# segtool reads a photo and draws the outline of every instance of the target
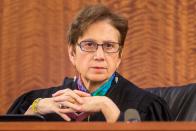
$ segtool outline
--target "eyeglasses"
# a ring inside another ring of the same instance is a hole
[[[82,41],[78,44],[77,44],[81,49],[83,51],[89,52],[93,52],[97,51],[98,47],[98,46],[102,46],[103,51],[109,53],[115,53],[119,51],[121,47],[118,42],[114,42],[106,41],[102,43],[104,44],[98,44],[97,42],[88,40],[83,40],[85,41]]]

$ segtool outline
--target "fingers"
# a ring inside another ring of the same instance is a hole
[[[78,111],[71,108],[67,107],[69,106],[72,107],[74,106],[70,106],[67,102],[67,104],[65,103],[61,104],[56,103],[56,107],[55,112],[56,113],[65,120],[67,121],[71,121],[70,117],[66,114],[69,113],[77,112]],[[63,107],[65,108],[59,108],[62,106]],[[60,106],[58,105],[62,105]]]
[[[68,102],[74,103],[78,103],[82,104],[83,103],[83,99],[82,101],[81,97],[88,97],[91,95],[88,93],[77,90],[65,89],[66,90],[62,90],[58,91],[52,95],[54,97],[54,101],[57,102],[70,101]]]
[[[83,102],[83,100],[76,94],[72,92],[70,92],[56,97],[54,97],[54,101],[57,102],[61,102],[68,101],[74,103],[78,103],[82,104]]]
[[[59,105],[62,105],[58,107],[60,108],[61,107],[61,109],[69,109],[70,108],[77,111],[81,109],[81,107],[79,105],[71,103],[71,102],[66,101],[64,102],[59,103]]]
[[[77,90],[65,89],[64,90],[60,90],[55,93],[51,96],[53,96],[52,98],[54,102],[55,104],[56,102],[56,105],[55,112],[61,116],[64,120],[69,121],[70,121],[70,119],[68,115],[67,114],[67,113],[80,112],[81,112],[82,108],[82,106],[86,100],[83,98],[90,97],[92,96],[88,93]]]
[[[54,101],[57,102],[61,102],[68,101],[72,103],[76,103],[77,100],[74,100],[76,99],[71,96],[65,95],[60,95],[62,96],[53,97]]]
[[[72,121],[71,120],[66,114],[59,112],[55,112],[60,116],[65,120],[68,121]]]
[[[60,90],[56,92],[53,94],[51,95],[54,97],[61,95],[70,90],[71,89],[66,89],[64,90]]]
[[[91,94],[77,90],[73,90],[76,94],[82,97],[87,97],[91,96]]]
[[[77,112],[77,111],[71,108],[65,108],[63,109],[59,109],[57,110],[61,113],[65,113],[63,114],[67,113],[70,113]]]
[[[79,90],[73,90],[75,93],[82,97],[88,96],[92,96],[90,94]],[[67,89],[63,90],[60,90],[53,94],[52,95],[53,97],[61,95],[65,93],[65,92],[72,91],[71,89]]]

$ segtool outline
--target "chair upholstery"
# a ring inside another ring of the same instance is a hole
[[[163,88],[159,87],[160,88],[151,88],[145,89],[148,91],[163,98],[168,104],[175,121],[196,121],[196,83],[193,84],[185,85],[184,86]]]

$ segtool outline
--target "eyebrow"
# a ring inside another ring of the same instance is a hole
[[[97,41],[93,39],[88,38],[90,39],[81,40],[84,41]]]
[[[102,43],[109,42],[116,43],[120,43],[117,41],[107,40],[103,40],[105,41],[102,41]],[[99,43],[94,39],[88,38],[90,39],[81,40],[84,41],[91,41]]]

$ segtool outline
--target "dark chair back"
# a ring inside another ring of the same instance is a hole
[[[170,109],[173,116],[176,121],[196,121],[196,83],[192,84],[186,85],[185,86],[175,87],[154,88],[150,88],[146,89],[148,91],[163,98],[168,104]]]

